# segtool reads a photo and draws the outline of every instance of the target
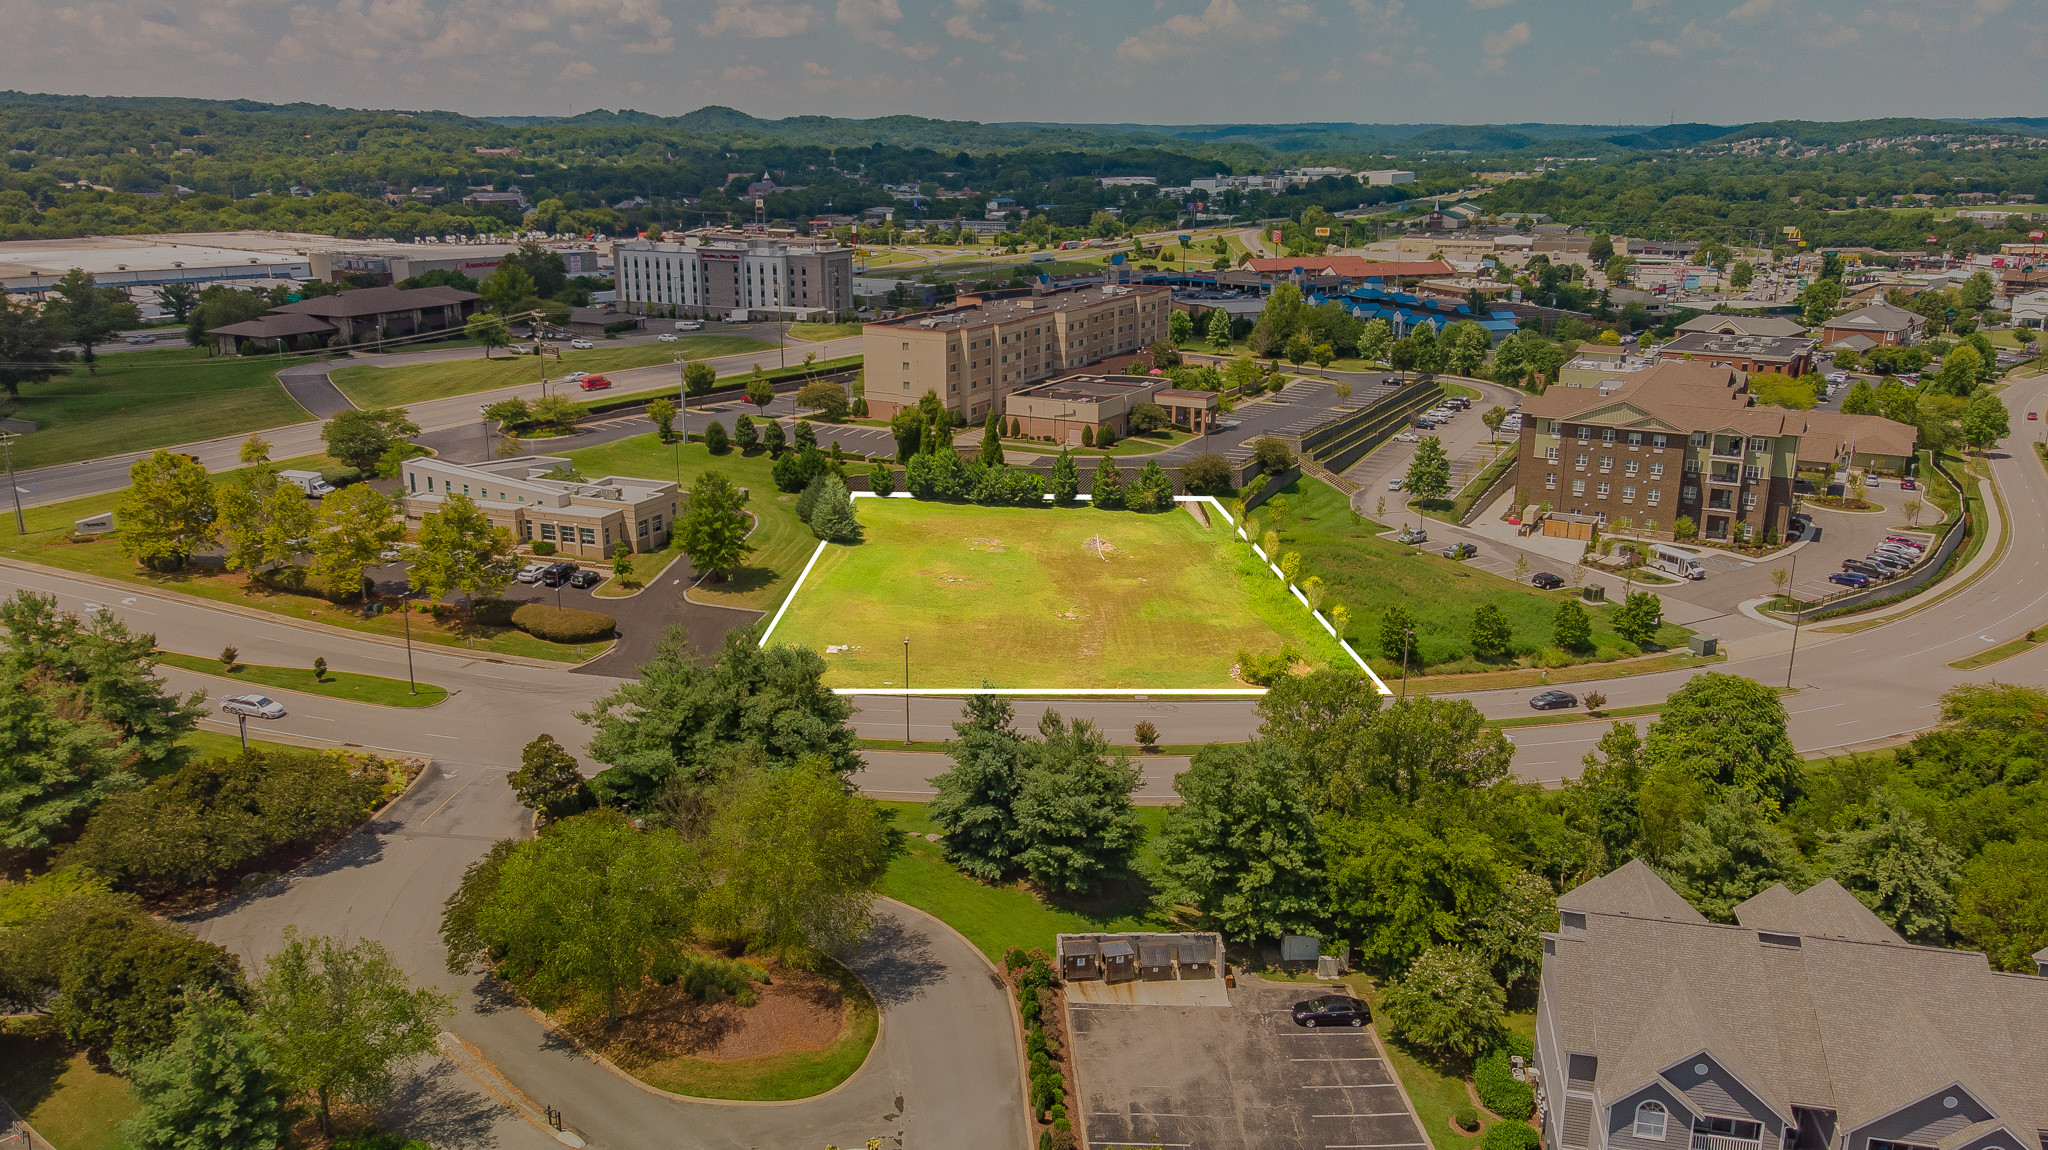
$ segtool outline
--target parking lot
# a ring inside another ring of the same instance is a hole
[[[1088,1146],[1100,1148],[1161,1147],[1165,1150],[1421,1150],[1426,1144],[1407,1100],[1395,1080],[1373,1028],[1304,1029],[1293,1024],[1289,1011],[1293,1003],[1326,991],[1315,984],[1267,983],[1254,977],[1241,977],[1227,1007],[1070,1005],[1075,1063]]]

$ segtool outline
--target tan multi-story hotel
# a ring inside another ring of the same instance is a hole
[[[1067,290],[963,297],[956,307],[866,324],[864,328],[865,396],[871,417],[886,420],[930,391],[970,422],[978,422],[1010,392],[1104,360],[1136,354],[1167,335],[1172,292],[1166,287],[1102,285]]]

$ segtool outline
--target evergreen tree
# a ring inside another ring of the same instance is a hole
[[[1106,449],[1114,446],[1118,440],[1118,435],[1113,425],[1105,423],[1101,426],[1096,435],[1095,442],[1096,447]]]
[[[1109,456],[1102,456],[1092,482],[1091,497],[1094,506],[1107,509],[1122,509],[1125,505],[1125,489],[1121,474]]]
[[[1589,614],[1577,599],[1567,599],[1559,604],[1553,620],[1553,641],[1560,648],[1567,651],[1581,651],[1591,646],[1591,622]]]
[[[1000,466],[1005,462],[1001,443],[1002,417],[992,404],[984,423],[984,433],[980,448],[980,462],[986,466]]]
[[[1126,497],[1130,509],[1147,512],[1158,512],[1174,507],[1172,481],[1156,461],[1149,461],[1129,487]]]
[[[760,428],[762,446],[773,456],[779,458],[783,452],[786,445],[785,433],[778,420],[766,418]]]
[[[1927,826],[1881,787],[1874,795],[1872,808],[1856,827],[1825,848],[1824,855],[1836,879],[1906,940],[1932,946],[1945,945],[1956,906],[1955,889],[1959,879],[1957,855],[1929,833]]]
[[[1212,310],[1206,332],[1208,342],[1217,349],[1226,349],[1230,345],[1231,321],[1227,313],[1220,307]]]
[[[1049,489],[1055,498],[1055,503],[1064,506],[1073,503],[1079,491],[1078,467],[1070,451],[1063,449],[1052,466]]]
[[[820,490],[808,522],[816,538],[848,542],[857,541],[861,530],[848,489],[838,475],[828,474],[815,481]]]
[[[1093,426],[1084,426],[1082,430],[1081,442],[1083,447],[1087,447],[1091,448],[1095,446],[1095,436]]]
[[[121,1125],[126,1144],[136,1150],[276,1150],[287,1143],[291,1125],[287,1092],[270,1053],[254,1033],[240,1005],[210,990],[195,988],[185,994],[175,1037],[168,1047],[130,1063],[127,1074],[141,1109]]]
[[[800,419],[795,422],[793,430],[793,444],[798,450],[811,449],[816,449],[817,445],[815,430],[809,421]]]
[[[1016,860],[1027,875],[1042,888],[1059,893],[1085,893],[1094,890],[1105,877],[1125,871],[1141,837],[1131,797],[1141,778],[1125,752],[1111,753],[1107,738],[1085,719],[1065,723],[1057,711],[1047,710],[1039,723],[1040,739],[1033,748],[1032,761],[1013,808],[1021,847]]]
[[[743,413],[734,421],[733,440],[743,454],[751,454],[760,443],[760,435],[752,416]]]
[[[886,462],[875,462],[870,469],[870,490],[879,496],[886,498],[895,491],[895,469]]]
[[[967,699],[964,720],[953,725],[957,736],[946,749],[954,764],[946,773],[928,780],[937,791],[929,806],[929,816],[941,829],[947,855],[962,871],[987,881],[1001,881],[1015,868],[1019,844],[1014,807],[1027,768],[1029,743],[1013,729],[1014,709],[1006,697],[971,694]]]
[[[717,421],[712,421],[707,424],[703,433],[703,441],[709,455],[723,455],[730,450],[731,442],[723,425]]]

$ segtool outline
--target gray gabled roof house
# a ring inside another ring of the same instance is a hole
[[[1982,953],[1907,944],[1833,879],[1796,894],[1776,885],[1737,907],[1738,925],[1710,923],[1638,860],[1559,898],[1560,929],[1545,936],[1536,1046],[1544,1141],[1548,1150],[2044,1150],[2048,1141],[2048,977],[1995,973]]]

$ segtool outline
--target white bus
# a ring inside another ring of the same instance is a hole
[[[1697,557],[1676,548],[1658,544],[1651,546],[1649,567],[1681,579],[1700,580],[1706,578],[1706,570]]]

